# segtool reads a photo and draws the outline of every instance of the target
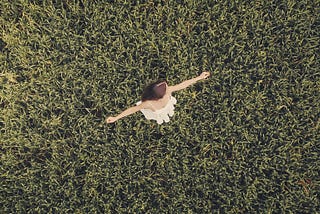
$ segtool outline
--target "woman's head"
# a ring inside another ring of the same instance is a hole
[[[160,99],[166,94],[167,84],[165,80],[159,80],[159,81],[149,84],[144,90],[142,96],[142,101],[151,100],[156,100]]]

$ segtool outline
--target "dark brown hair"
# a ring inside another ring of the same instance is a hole
[[[166,83],[166,81],[164,80],[159,80],[157,81],[152,83],[145,87],[145,88],[142,94],[142,98],[141,99],[143,103],[143,101],[152,100],[156,100],[160,99],[165,95],[166,91],[166,84],[159,84],[162,83]]]

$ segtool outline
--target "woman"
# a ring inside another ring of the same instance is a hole
[[[158,124],[162,124],[164,121],[169,123],[169,116],[172,117],[174,113],[174,104],[176,104],[176,100],[171,94],[182,89],[186,88],[200,80],[205,79],[210,76],[210,72],[204,72],[197,77],[182,82],[182,83],[172,86],[168,86],[167,81],[158,81],[147,86],[144,91],[142,95],[142,100],[136,104],[136,106],[129,108],[121,113],[115,117],[108,117],[106,120],[107,123],[112,123],[120,119],[136,112],[140,110],[148,120],[156,120]]]

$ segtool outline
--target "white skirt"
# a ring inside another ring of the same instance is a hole
[[[164,122],[169,122],[170,120],[169,116],[172,117],[174,113],[174,106],[177,102],[176,97],[175,99],[172,95],[166,106],[161,109],[154,111],[153,111],[150,109],[142,109],[140,110],[144,115],[146,119],[151,120],[156,120],[158,124],[162,124]],[[136,105],[139,105],[143,102],[139,101]]]

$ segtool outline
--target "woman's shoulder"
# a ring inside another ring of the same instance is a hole
[[[150,108],[152,106],[151,103],[153,101],[148,100],[144,101],[140,101],[136,104],[142,108]]]
[[[167,90],[166,94],[167,93],[171,95],[172,93],[173,91],[174,93],[174,86],[169,86],[168,84]]]

